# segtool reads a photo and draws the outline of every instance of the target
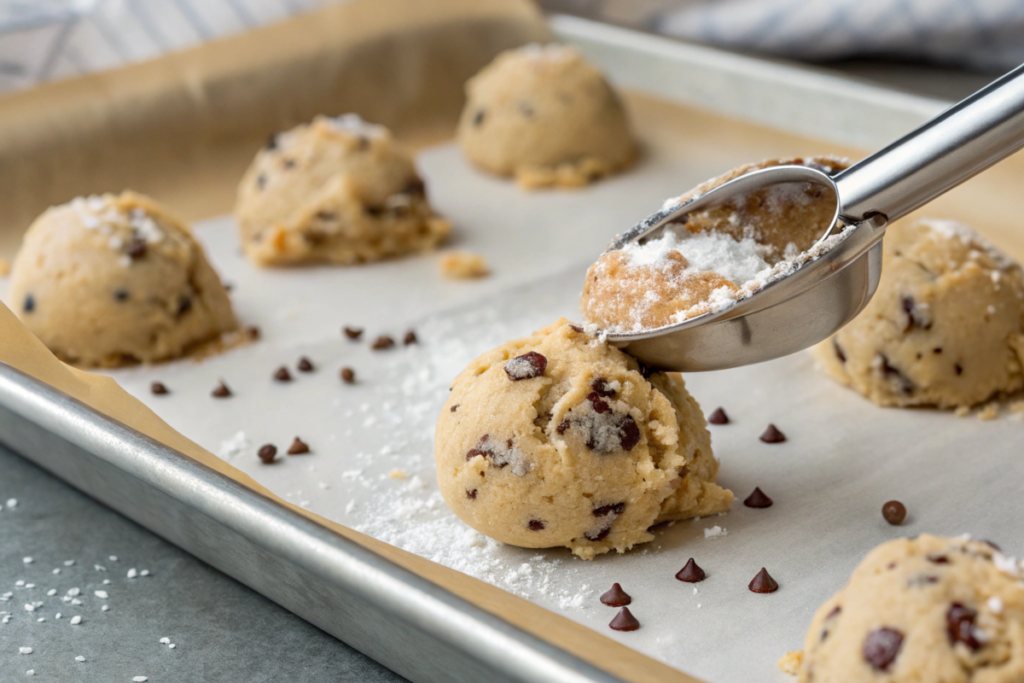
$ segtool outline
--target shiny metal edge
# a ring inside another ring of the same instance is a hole
[[[89,495],[243,583],[414,682],[473,683],[488,682],[617,683],[621,680],[488,612],[276,502],[7,365],[0,362],[0,442]]]

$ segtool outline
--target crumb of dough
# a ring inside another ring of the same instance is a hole
[[[441,273],[446,277],[454,279],[473,279],[485,277],[491,273],[489,267],[483,256],[471,252],[459,251],[453,251],[443,255],[440,262]]]
[[[954,414],[958,417],[965,417],[969,415],[971,411],[969,406],[960,406],[955,409]]]
[[[788,652],[779,659],[777,664],[781,671],[790,675],[797,675],[802,664],[804,654],[802,650],[797,650]]]
[[[400,468],[396,468],[389,471],[389,477],[393,479],[403,479],[407,478],[407,474],[405,470]]]
[[[999,414],[999,407],[995,402],[991,402],[979,410],[977,414],[977,419],[984,421],[989,421],[998,418]]]
[[[11,264],[10,260],[5,258],[0,258],[0,277],[6,277],[10,274]]]

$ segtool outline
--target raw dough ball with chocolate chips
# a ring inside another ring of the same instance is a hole
[[[411,157],[399,148],[387,128],[366,123],[353,113],[337,118],[321,117],[273,137],[267,147],[259,152],[240,183],[235,211],[244,251],[253,262],[262,266],[322,262],[346,264],[379,260],[434,248],[452,231],[450,223],[436,215],[427,202],[424,183],[417,174]]]
[[[850,323],[814,349],[816,359],[827,374],[882,406],[909,406],[930,405],[945,408],[975,405],[1001,393],[1011,393],[1024,387],[1024,330],[1022,326],[1024,287],[1020,268],[967,227],[950,221],[922,220],[895,224],[886,231],[881,282],[870,304]]]
[[[585,61],[576,49],[563,45],[530,45],[505,52],[466,83],[467,100],[456,136],[465,156],[481,169],[503,176],[514,176],[519,184],[528,188],[550,186],[574,187],[586,184],[630,165],[636,156],[636,148],[621,101],[599,71]]]
[[[48,209],[29,227],[12,269],[10,302],[26,326],[62,360],[84,366],[114,366],[138,362],[154,362],[179,356],[238,327],[226,290],[187,226],[154,201],[129,191],[118,195],[90,196]]]
[[[660,327],[722,309],[758,290],[763,284],[757,279],[766,277],[776,265],[811,248],[830,224],[836,207],[834,194],[819,184],[787,183],[767,187],[720,206],[690,214],[684,223],[671,224],[664,232],[642,243],[633,242],[620,249],[604,253],[588,270],[579,307],[586,320],[608,330],[638,331]],[[848,167],[848,161],[828,156],[770,160],[743,166],[702,184],[682,196],[665,201],[665,208],[682,204],[746,173],[781,164],[805,165],[833,174]]]
[[[656,523],[724,512],[733,500],[733,493],[714,484],[719,464],[713,456],[704,416],[678,374],[656,373],[646,379],[637,361],[562,319],[528,338],[508,342],[474,360],[455,380],[436,427],[435,452],[440,490],[451,509],[466,523],[486,535],[508,544],[535,548],[565,546],[585,560],[614,549],[621,552],[653,538],[649,528]]]
[[[917,538],[888,541],[871,551],[854,571],[848,584],[818,609],[807,635],[798,681],[804,683],[847,683],[870,682],[1017,683],[1024,680],[1024,592],[1018,565],[984,542],[924,535]]]

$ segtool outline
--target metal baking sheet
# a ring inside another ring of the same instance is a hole
[[[773,663],[785,650],[796,649],[816,606],[841,585],[860,556],[876,543],[904,532],[971,533],[997,540],[1010,551],[1024,546],[1021,532],[1006,509],[1020,468],[1009,452],[1021,426],[1009,418],[985,423],[933,411],[881,411],[816,374],[806,353],[749,368],[688,376],[689,388],[707,411],[725,405],[735,424],[713,430],[713,446],[723,463],[720,481],[743,497],[757,484],[777,501],[770,510],[749,510],[736,503],[729,515],[666,527],[653,544],[626,555],[582,562],[563,551],[529,551],[497,545],[460,526],[442,504],[433,479],[432,426],[450,379],[479,352],[564,316],[573,317],[584,268],[612,234],[672,196],[733,165],[774,154],[829,152],[829,146],[783,135],[716,139],[704,155],[680,155],[693,132],[672,123],[672,107],[643,98],[630,98],[648,154],[636,170],[575,193],[528,193],[468,168],[450,144],[427,149],[418,159],[438,208],[458,226],[457,246],[485,253],[494,267],[494,278],[472,283],[444,282],[431,256],[351,269],[254,270],[239,255],[230,218],[204,222],[196,230],[222,275],[233,284],[239,316],[265,330],[262,343],[198,363],[185,362],[113,372],[118,381],[183,432],[286,499],[332,519],[496,584],[685,671],[713,681],[782,679]],[[148,489],[131,479],[153,478],[167,463],[110,459],[106,449],[139,448],[122,429],[97,440],[92,430],[104,421],[80,415],[22,378],[0,382],[0,402],[12,416],[1,438],[91,493],[415,680],[455,680],[462,675],[420,664],[353,625],[373,616],[323,608],[335,604],[328,594],[319,608],[296,595],[311,577],[288,571],[261,572],[264,562],[303,566],[309,546],[284,541],[293,533],[325,543],[334,553],[315,577],[336,600],[354,595],[374,606],[384,597],[330,570],[336,560],[344,567],[353,553],[275,509],[271,526],[245,526],[250,494],[221,482],[220,507],[206,507],[204,493],[181,495],[192,483],[212,474],[191,468],[159,489],[177,496],[181,514],[203,513],[217,534],[261,544],[260,562],[243,564],[147,511]],[[713,58],[711,52],[575,19],[557,18],[553,25],[563,38],[577,40],[624,85],[684,98],[673,88],[697,68],[709,89],[718,63],[724,92],[702,92],[701,106],[732,113],[733,88],[745,88],[743,63]],[[839,96],[867,113],[875,138],[908,128],[943,104],[916,98],[900,103],[881,90],[783,66],[747,60],[784,107],[799,99],[821,138],[860,142],[854,120],[838,120],[829,131],[829,103]],[[519,680],[568,680],[568,668],[586,680],[606,680],[513,628],[508,639],[539,658],[519,668],[492,649],[472,659],[479,642],[442,635],[449,656],[480,665],[461,680],[478,680],[485,669]],[[606,629],[612,613],[595,600],[615,580],[631,592],[642,630],[620,635]],[[399,616],[422,655],[434,645],[419,634],[426,617],[449,620],[456,612],[470,630],[486,616],[468,604],[447,603],[451,612],[432,602],[418,616]],[[376,354],[338,334],[342,324],[366,326],[368,336],[416,329],[422,344]],[[31,447],[50,432],[107,462],[112,474],[91,479],[64,451]],[[285,447],[296,434],[312,444],[314,453],[260,466],[254,449],[268,441]],[[270,375],[281,364],[293,365],[300,354],[312,357],[320,371],[281,386]],[[901,530],[885,526],[877,509],[892,496],[906,501],[912,516]],[[762,565],[767,566],[783,587],[771,596],[752,595],[744,586]],[[695,591],[671,577],[693,555],[710,575]],[[784,445],[764,445],[755,438],[769,421],[790,437]],[[237,397],[213,404],[208,392],[220,377],[230,384]],[[354,366],[361,381],[352,388],[335,377],[341,364]],[[24,411],[26,397],[46,403],[46,421]],[[146,388],[156,378],[173,389],[169,397],[151,397]],[[766,124],[777,123],[778,111],[761,102]],[[412,609],[400,590],[388,608]],[[705,539],[705,529],[725,528],[725,535]],[[413,574],[394,580],[416,586]],[[385,570],[363,566],[371,577]]]

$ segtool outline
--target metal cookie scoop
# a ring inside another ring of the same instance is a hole
[[[655,237],[664,227],[692,213],[735,200],[757,190],[780,183],[807,182],[828,186],[837,203],[832,222],[817,243],[808,260],[790,273],[722,311],[709,313],[682,322],[641,332],[608,333],[608,340],[653,368],[677,371],[702,371],[723,369],[769,360],[804,349],[828,337],[863,310],[876,289],[881,272],[882,238],[887,224],[924,205],[1024,146],[1024,65],[1002,77],[899,140],[835,176],[804,166],[776,166],[745,174],[685,204],[656,212],[616,239],[608,251],[619,249],[631,242]]]

